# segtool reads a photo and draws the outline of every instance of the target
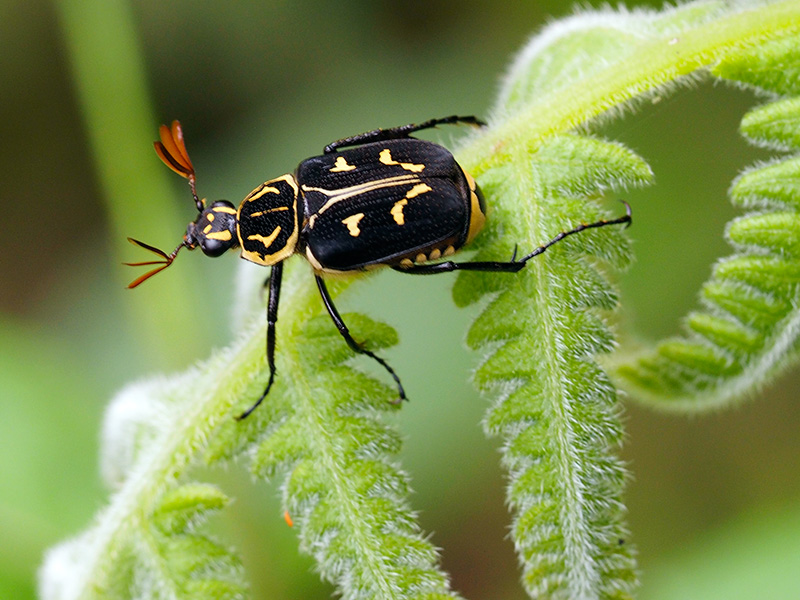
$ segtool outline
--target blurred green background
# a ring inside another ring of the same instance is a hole
[[[500,4],[489,0],[232,2],[188,1],[13,2],[0,0],[0,141],[0,194],[6,226],[0,248],[0,598],[35,598],[35,574],[45,548],[84,529],[108,498],[97,473],[99,431],[104,408],[114,392],[129,380],[185,367],[230,340],[230,291],[238,261],[234,255],[211,261],[187,254],[167,273],[131,293],[123,287],[134,275],[120,261],[145,259],[123,241],[127,234],[171,250],[194,212],[183,183],[159,164],[150,145],[159,123],[181,118],[204,196],[238,201],[259,182],[287,171],[334,139],[366,130],[451,114],[486,114],[511,55],[551,18],[571,13],[570,5],[555,0]],[[623,454],[634,474],[627,493],[633,542],[639,547],[644,599],[800,597],[800,409],[797,404],[798,370],[794,370],[733,411],[690,418],[656,413],[626,401],[627,439]],[[463,348],[464,331],[474,311],[453,308],[448,277],[426,279],[384,273],[353,286],[339,303],[343,311],[362,310],[397,327],[403,342],[386,353],[413,398],[397,418],[406,441],[401,459],[412,477],[421,523],[440,547],[455,588],[472,598],[523,598],[511,542],[496,440],[486,440],[479,425],[486,403],[470,387],[467,377],[479,358]],[[624,304],[621,320],[643,341],[676,333],[714,259],[727,253],[721,232],[733,213],[724,193],[739,169],[769,155],[746,145],[735,131],[754,95],[717,85],[699,84],[610,125],[605,132],[642,154],[655,169],[658,187],[625,194],[634,208],[636,264],[620,278]],[[231,470],[200,474],[219,482],[238,500],[211,524],[216,533],[242,550],[255,598],[329,597],[333,588],[318,581],[309,558],[298,554],[295,533],[282,522],[275,485],[251,483],[248,474]],[[447,129],[437,138],[446,142],[458,134]]]

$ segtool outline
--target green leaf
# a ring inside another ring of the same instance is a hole
[[[799,291],[800,272],[800,160],[790,155],[747,169],[733,183],[729,194],[735,206],[756,210],[735,219],[727,226],[726,237],[736,252],[717,263],[701,294],[706,310],[692,313],[687,320],[687,330],[684,338],[664,341],[634,361],[620,366],[617,373],[630,384],[635,394],[660,407],[700,410],[728,404],[751,393],[792,362],[800,332]],[[789,35],[759,46],[731,51],[714,67],[714,74],[776,93],[798,93],[795,75],[800,67],[799,36]],[[796,150],[800,144],[800,99],[791,97],[774,101],[749,111],[742,120],[742,133],[754,143],[779,150]]]
[[[800,146],[800,98],[792,97],[784,100],[773,102],[754,109],[747,113],[742,121],[741,128],[742,134],[751,141],[778,150],[789,150]]]
[[[276,361],[280,376],[265,403],[244,422],[234,420],[263,391],[267,378],[263,318],[248,321],[240,309],[239,340],[186,373],[133,384],[121,392],[108,410],[103,437],[103,474],[115,493],[87,531],[51,550],[40,575],[42,598],[240,598],[246,593],[237,555],[200,532],[202,521],[229,501],[217,487],[190,481],[189,470],[197,463],[249,458],[256,477],[282,478],[283,504],[293,521],[302,549],[314,557],[319,571],[344,598],[453,598],[446,575],[438,565],[438,553],[417,525],[410,503],[408,477],[396,462],[400,437],[386,422],[395,391],[348,365],[353,355],[326,316],[307,266],[291,260],[285,272]],[[631,598],[637,585],[635,551],[626,527],[623,494],[627,474],[616,452],[623,438],[617,389],[596,359],[616,344],[606,320],[618,297],[605,272],[628,265],[632,252],[620,226],[590,229],[567,238],[534,259],[518,274],[464,272],[453,289],[458,305],[484,300],[467,342],[485,353],[473,380],[492,400],[483,427],[503,440],[502,461],[509,473],[508,500],[514,514],[511,532],[522,567],[522,583],[533,598]],[[651,168],[632,151],[593,134],[599,124],[648,98],[659,99],[679,84],[709,73],[776,94],[796,94],[800,5],[786,1],[753,3],[695,2],[661,12],[610,10],[583,13],[553,24],[528,43],[510,69],[488,127],[475,132],[458,153],[460,163],[479,180],[490,208],[488,226],[474,243],[475,260],[509,260],[516,247],[524,254],[580,223],[616,217],[623,208],[604,204],[599,196],[651,182]],[[702,294],[703,308],[687,317],[687,335],[663,343],[616,370],[616,375],[658,406],[718,407],[751,390],[794,357],[800,325],[797,158],[782,157],[744,172],[730,190],[734,203],[754,211],[735,220],[726,231],[735,253],[718,263]],[[757,143],[780,149],[797,147],[797,101],[778,98],[744,117],[742,132]],[[356,315],[346,315],[355,337],[376,349],[396,342],[392,329]],[[254,274],[244,273],[239,283],[255,290]],[[330,286],[335,297],[351,283],[342,280]]]
[[[516,276],[485,282],[473,272],[461,275],[454,291],[457,303],[475,302],[486,293],[495,295],[469,331],[468,344],[486,349],[489,355],[475,373],[475,383],[495,398],[486,422],[488,431],[505,439],[503,460],[510,473],[509,501],[515,512],[514,540],[523,568],[523,581],[531,597],[629,597],[636,585],[633,551],[626,532],[622,494],[626,474],[614,453],[622,434],[614,386],[593,357],[612,348],[613,340],[601,318],[617,296],[595,267],[599,261],[622,267],[629,259],[627,244],[611,228],[578,236],[549,250]],[[461,149],[460,159],[477,176],[493,211],[487,240],[480,240],[477,260],[501,260],[517,242],[522,253],[579,222],[601,218],[597,207],[579,198],[651,181],[649,166],[629,151],[584,135],[598,122],[648,97],[661,98],[678,82],[713,64],[717,70],[742,59],[744,48],[780,63],[773,47],[780,36],[791,36],[800,26],[800,10],[788,3],[759,4],[757,16],[746,7],[706,1],[656,13],[607,11],[579,15],[548,27],[519,54],[503,87],[490,130]],[[717,394],[716,383],[743,376],[741,355],[762,350],[762,340],[749,324],[739,324],[717,312],[693,315],[689,322],[694,335],[705,335],[701,344],[677,340],[661,344],[657,357],[644,354],[628,381],[637,385],[637,391],[677,387]],[[748,256],[762,263],[723,262],[716,270],[739,270],[738,280],[708,288],[709,294],[746,289],[737,299],[742,311],[755,311],[763,318],[793,302],[787,293],[795,287],[795,267],[787,252],[794,248],[793,216],[754,217],[752,221],[737,221],[728,230],[741,246],[757,245],[759,254],[780,245],[780,257]],[[751,124],[747,132],[765,143],[790,145],[794,105],[786,103],[784,110],[760,116],[770,129]],[[751,287],[753,278],[773,280],[774,289],[764,293]],[[783,209],[793,200],[782,195]]]
[[[723,60],[716,65],[712,71],[715,76],[740,82],[780,94],[788,94],[795,95],[800,93],[800,39],[795,28],[794,35],[784,35],[760,45],[731,48]]]

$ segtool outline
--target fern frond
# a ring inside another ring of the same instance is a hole
[[[626,475],[614,452],[622,437],[616,391],[608,375],[595,363],[595,356],[613,348],[613,340],[602,315],[616,304],[616,294],[597,269],[598,261],[618,268],[627,262],[629,249],[619,232],[603,229],[553,247],[514,277],[483,278],[470,272],[461,275],[455,289],[456,302],[465,304],[490,293],[494,295],[469,332],[469,345],[484,348],[488,355],[473,377],[478,387],[495,397],[485,423],[488,432],[504,437],[503,461],[509,472],[509,501],[515,512],[513,536],[523,569],[523,582],[531,597],[566,598],[629,598],[636,585],[634,553],[626,532],[622,496]],[[585,135],[600,122],[649,96],[664,95],[678,83],[703,75],[703,70],[739,50],[771,44],[777,30],[789,33],[800,24],[800,9],[787,3],[763,4],[757,18],[768,26],[753,28],[756,8],[701,1],[661,12],[607,10],[579,15],[548,27],[523,50],[509,72],[489,132],[471,142],[458,156],[475,173],[491,204],[489,235],[479,243],[478,260],[497,260],[510,254],[516,242],[524,252],[576,223],[600,218],[599,207],[586,199],[608,190],[646,183],[652,178],[648,165],[629,151]],[[726,368],[715,355],[699,350],[682,358],[693,363],[697,372]],[[721,327],[718,332],[746,347],[750,339]]]
[[[512,532],[524,567],[524,584],[533,597],[595,597],[609,593],[630,593],[635,583],[634,562],[623,520],[621,493],[626,474],[611,449],[618,445],[622,436],[614,388],[592,357],[613,347],[612,337],[597,312],[615,307],[617,295],[594,266],[596,257],[620,267],[628,260],[628,245],[617,235],[598,230],[577,240],[560,244],[515,276],[495,276],[488,287],[477,274],[461,275],[454,290],[457,302],[463,304],[491,291],[496,295],[470,329],[467,342],[473,347],[497,347],[475,373],[477,387],[497,395],[486,421],[486,430],[505,439],[503,461],[510,474],[509,500],[516,513]],[[602,215],[599,208],[580,197],[624,181],[645,182],[650,169],[630,151],[592,138],[569,135],[556,137],[506,167],[488,173],[481,181],[494,197],[508,199],[511,206],[525,206],[498,220],[503,224],[502,241],[483,245],[476,260],[509,256],[514,241],[521,240],[523,251],[580,221],[594,220]]]
[[[294,320],[281,335],[292,340],[288,360],[285,352],[282,371],[291,374],[292,385],[284,388],[280,413],[273,408],[255,416],[262,421],[254,427],[268,432],[252,450],[252,469],[257,476],[271,478],[283,475],[283,500],[300,538],[301,548],[315,557],[321,574],[336,585],[345,598],[453,598],[446,576],[436,569],[437,551],[421,534],[406,500],[409,492],[407,477],[391,458],[400,448],[399,436],[383,422],[382,413],[397,408],[390,403],[396,392],[343,364],[353,355],[326,314],[307,320]],[[397,343],[395,331],[359,315],[345,315],[350,326],[360,336],[367,330],[372,348]]]
[[[238,598],[245,594],[238,558],[199,530],[202,520],[228,502],[219,489],[189,480],[189,470],[202,457],[209,463],[249,456],[256,476],[282,479],[283,504],[293,519],[302,546],[345,598],[453,598],[435,550],[418,529],[408,502],[408,479],[395,463],[399,437],[384,421],[392,391],[344,364],[352,355],[325,314],[307,266],[289,263],[284,277],[276,359],[280,376],[267,401],[243,423],[233,420],[263,389],[266,376],[263,315],[240,326],[241,339],[187,373],[134,385],[117,397],[109,411],[104,437],[103,474],[116,493],[88,531],[50,551],[41,575],[42,598]],[[618,299],[603,270],[627,265],[631,249],[618,228],[607,227],[569,237],[529,263],[519,274],[462,273],[453,292],[459,305],[490,297],[468,334],[468,344],[487,353],[473,380],[493,398],[484,429],[503,438],[503,462],[509,472],[508,500],[515,512],[512,534],[522,566],[524,586],[532,596],[554,598],[630,598],[636,585],[634,550],[626,530],[622,494],[627,474],[615,453],[622,437],[616,389],[595,358],[615,345],[605,318]],[[596,201],[601,194],[647,183],[653,178],[647,163],[624,147],[587,134],[603,119],[713,67],[714,74],[783,94],[797,92],[796,36],[800,31],[800,6],[794,1],[751,3],[696,2],[662,12],[604,11],[579,15],[548,28],[521,53],[509,73],[489,127],[476,133],[459,152],[460,163],[477,178],[490,206],[488,226],[475,243],[476,260],[508,260],[516,244],[524,253],[579,223],[613,215]],[[620,372],[661,399],[690,394],[694,404],[760,381],[795,353],[800,283],[797,158],[791,157],[746,171],[731,189],[734,201],[752,211],[727,229],[737,254],[719,263],[703,294],[708,309],[689,318],[690,337],[663,344],[655,354]],[[797,102],[782,98],[749,114],[742,131],[760,144],[796,148]],[[381,348],[396,342],[394,331],[369,319],[347,315],[354,336]],[[347,281],[330,286],[334,295],[346,289]]]
[[[618,371],[638,395],[661,407],[699,410],[722,406],[753,392],[794,361],[800,328],[800,179],[800,160],[795,153],[745,170],[733,183],[729,194],[734,205],[751,211],[729,223],[725,236],[736,252],[718,262],[702,291],[703,310],[691,313],[686,320],[687,334],[683,337],[665,341],[633,363],[621,366]],[[753,86],[764,92],[779,94],[798,92],[797,76],[800,72],[800,37],[793,35],[776,40],[756,49],[738,50],[723,58],[714,68],[715,75]],[[744,136],[758,145],[781,151],[797,152],[800,147],[800,98],[794,96],[775,100],[752,110],[743,117],[741,129]]]
[[[241,563],[236,555],[197,529],[211,514],[227,505],[229,499],[215,486],[202,483],[181,483],[176,477],[192,460],[197,440],[181,431],[186,426],[197,436],[209,431],[197,423],[198,412],[190,409],[191,393],[185,397],[184,391],[202,378],[195,370],[169,380],[158,379],[128,387],[113,402],[106,417],[102,471],[109,485],[117,489],[109,507],[99,514],[93,527],[78,537],[62,544],[49,552],[41,573],[41,594],[44,599],[109,598],[148,598],[159,599],[190,598],[237,599],[245,597],[246,591]],[[184,426],[175,429],[176,419]]]

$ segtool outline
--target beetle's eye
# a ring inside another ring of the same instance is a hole
[[[221,255],[231,247],[231,243],[207,238],[203,238],[200,243],[201,249],[206,256],[212,257],[216,257]]]

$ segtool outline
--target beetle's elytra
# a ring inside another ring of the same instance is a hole
[[[238,246],[244,259],[272,268],[268,277],[267,332],[266,356],[271,376],[260,398],[238,418],[246,418],[267,396],[275,377],[275,325],[277,320],[283,261],[294,253],[303,254],[312,267],[324,305],[347,344],[355,352],[369,356],[383,366],[396,382],[400,402],[406,396],[397,373],[381,358],[360,346],[352,337],[335,306],[325,284],[324,276],[387,266],[404,273],[433,274],[461,270],[517,272],[532,258],[567,236],[587,229],[632,222],[630,208],[625,202],[626,214],[616,219],[583,224],[560,234],[521,258],[508,261],[470,262],[431,262],[452,255],[476,236],[487,218],[484,199],[476,183],[445,147],[412,137],[411,133],[451,122],[483,126],[475,117],[452,116],[394,128],[374,130],[328,144],[322,155],[303,160],[295,172],[272,179],[255,188],[237,207],[224,199],[209,204],[197,196],[194,168],[188,155],[179,122],[160,127],[160,141],[155,142],[155,150],[163,162],[189,182],[199,217],[188,225],[182,242],[169,254],[135,239],[129,241],[161,256],[161,260],[127,264],[134,266],[157,265],[129,285],[131,289],[170,265],[182,248],[200,248],[207,256],[218,256]]]

